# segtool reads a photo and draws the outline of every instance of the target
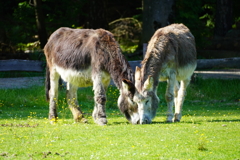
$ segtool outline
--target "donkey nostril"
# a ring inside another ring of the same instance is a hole
[[[142,122],[141,124],[148,124],[149,122],[147,118],[145,118]]]
[[[144,121],[145,124],[148,124],[148,120],[146,118]]]

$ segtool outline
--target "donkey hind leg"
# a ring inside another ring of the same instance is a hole
[[[175,73],[171,73],[170,76],[167,81],[167,87],[166,91],[165,98],[167,102],[167,122],[172,122],[173,117],[173,113],[174,97],[174,87],[176,83],[176,75]]]
[[[178,104],[178,93],[180,86],[179,87],[179,83],[176,79],[174,89],[174,103],[175,105],[173,106],[177,106]]]
[[[100,124],[98,125],[103,125],[107,124],[106,113],[105,109],[106,99],[106,93],[105,88],[108,88],[103,86],[101,79],[101,76],[97,75],[96,74],[93,78],[93,82],[94,98],[95,103],[94,108],[93,114],[92,115],[94,119],[95,123]]]
[[[187,86],[188,86],[190,82],[190,78],[183,80],[181,82],[180,88],[178,92],[177,100],[177,104],[175,106],[175,113],[173,121],[176,122],[180,122],[182,115],[182,108],[184,100],[185,99]]]
[[[59,74],[55,71],[57,70],[53,69],[50,72],[50,89],[49,93],[50,97],[49,104],[49,119],[51,122],[52,123],[57,121],[57,116],[58,118],[57,112],[57,108],[58,94],[58,90],[59,78]]]
[[[81,121],[85,123],[87,123],[87,121],[84,117],[80,109],[77,98],[77,93],[78,87],[73,85],[69,83],[67,83],[67,99],[68,105],[73,115],[73,117],[75,121],[75,122],[79,122]]]

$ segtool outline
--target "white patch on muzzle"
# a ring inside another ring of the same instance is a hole
[[[134,124],[138,124],[140,119],[139,114],[137,113],[133,113],[131,116],[130,114],[131,118],[131,123]]]

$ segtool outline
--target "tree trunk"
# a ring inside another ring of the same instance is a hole
[[[88,10],[87,11],[88,14],[87,19],[87,24],[86,28],[98,29],[99,28],[108,29],[108,23],[106,13],[106,0],[88,0],[87,5]]]
[[[45,26],[44,15],[42,11],[42,0],[32,0],[34,1],[35,13],[36,17],[36,21],[38,32],[38,34],[40,42],[40,48],[41,46],[42,50],[47,42],[48,37],[47,34]]]
[[[172,23],[173,23],[173,19],[174,15],[173,11],[173,7],[175,3],[175,0],[143,0],[143,24],[142,39],[142,43],[148,43],[148,42],[157,29],[164,27]]]
[[[228,31],[232,28],[233,16],[232,12],[233,8],[232,4],[232,0],[217,0],[216,18],[215,25],[215,37],[221,37],[225,36]]]

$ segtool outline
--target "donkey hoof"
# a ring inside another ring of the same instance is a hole
[[[176,113],[175,113],[174,117],[173,122],[180,122],[182,116],[180,115],[182,114]]]
[[[101,125],[106,125],[107,123],[107,119],[105,118],[98,118],[96,121],[97,124],[103,126]]]
[[[50,125],[51,124],[55,124],[56,123],[58,118],[57,117],[49,116]]]
[[[173,116],[169,116],[169,118],[168,116],[166,122],[169,123],[175,122],[173,120]]]
[[[174,119],[173,122],[180,122],[180,120],[178,119]]]
[[[82,118],[81,121],[83,123],[88,123],[88,120],[84,118]]]

